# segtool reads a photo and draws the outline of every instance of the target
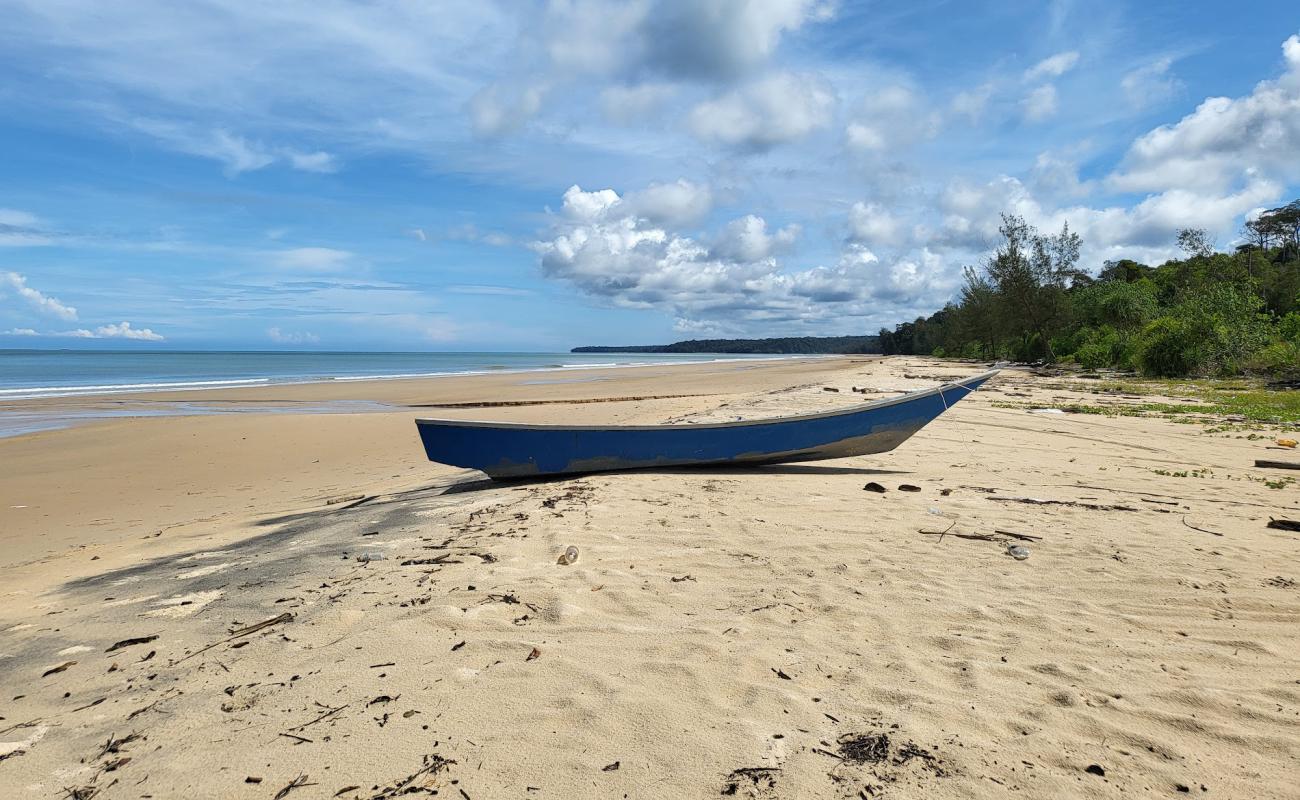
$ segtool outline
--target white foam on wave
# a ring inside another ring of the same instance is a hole
[[[46,397],[65,397],[85,394],[142,392],[180,390],[196,390],[265,384],[270,382],[270,378],[258,378],[254,379],[234,379],[199,381],[167,382],[49,387],[29,387],[0,389],[0,399],[32,399]]]

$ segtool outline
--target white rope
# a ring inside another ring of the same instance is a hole
[[[960,437],[958,433],[958,441],[962,443],[963,447],[967,450],[968,455],[973,462],[978,460],[972,449],[970,447],[968,442]],[[950,410],[950,406],[946,401],[941,383],[938,389],[938,391],[946,411]],[[975,390],[965,387],[960,388],[967,388],[968,395]]]

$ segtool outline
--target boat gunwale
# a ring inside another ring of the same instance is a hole
[[[752,420],[740,420],[725,422],[692,424],[626,425],[572,425],[560,423],[533,423],[435,418],[415,418],[417,426],[430,425],[481,428],[501,428],[514,430],[579,431],[690,431],[709,429],[765,426],[801,422],[850,415],[917,400],[953,389],[966,389],[971,382],[989,380],[1000,372],[999,367],[963,379],[893,397],[875,400],[841,409],[790,416],[771,417]]]

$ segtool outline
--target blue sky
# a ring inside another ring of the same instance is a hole
[[[1227,248],[1246,216],[1300,196],[1300,9],[1292,2],[993,2],[825,2],[821,0],[557,0],[551,3],[315,2],[0,0],[0,317],[0,347],[149,347],[273,349],[554,350],[595,343],[653,343],[708,336],[861,334],[933,311],[954,295],[963,265],[978,263],[994,240],[999,213],[1009,210],[1048,230],[1068,224],[1084,236],[1086,267],[1124,256],[1156,263],[1169,256],[1179,227],[1206,227]]]

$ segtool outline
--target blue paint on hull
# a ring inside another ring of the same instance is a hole
[[[419,419],[417,425],[427,456],[431,461],[480,470],[496,478],[692,465],[755,464],[817,460],[883,452],[893,449],[994,375],[995,371],[934,389],[833,412],[746,422],[692,425],[630,426],[563,426]]]

